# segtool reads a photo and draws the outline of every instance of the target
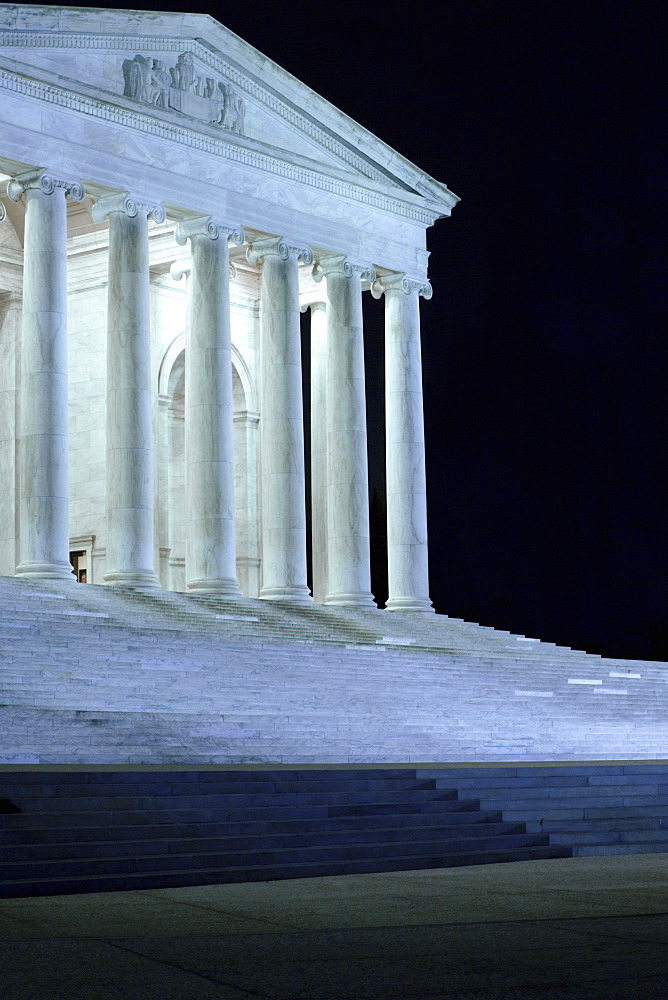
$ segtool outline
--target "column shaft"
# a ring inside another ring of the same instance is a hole
[[[328,566],[329,590],[325,603],[353,607],[375,607],[370,588],[370,547],[367,444],[361,278],[359,270],[352,269],[350,275],[341,270],[326,271],[327,277],[327,468]]]
[[[328,593],[327,538],[327,326],[326,303],[321,302],[311,305],[311,328],[310,332],[311,350],[311,532],[314,600],[318,603],[324,603]]]
[[[307,585],[306,550],[305,476],[299,309],[298,252],[281,241],[266,241],[272,245],[264,247],[264,242],[249,251],[249,260],[262,259],[261,327],[262,377],[261,444],[262,582],[261,598],[304,602],[312,600]]]
[[[388,565],[389,598],[386,606],[388,610],[434,612],[429,596],[425,458],[419,314],[419,284],[385,288],[386,318],[385,372],[386,376],[386,442]]]
[[[80,201],[84,194],[80,184],[55,180],[43,170],[29,175],[23,175],[9,183],[9,194],[15,200],[25,197],[25,223],[21,366],[20,446],[20,561],[16,571],[18,576],[72,579],[69,554],[68,422],[67,357],[67,260],[66,195],[69,191]]]
[[[234,491],[234,444],[229,282],[229,254],[226,233],[213,238],[205,231],[191,233],[191,271],[189,293],[189,317],[186,334],[185,413],[186,495],[187,536],[186,547],[186,583],[189,590],[241,596],[236,574]]]
[[[152,396],[150,354],[150,287],[148,241],[148,215],[152,214],[161,221],[165,218],[161,208],[155,210],[119,196],[98,202],[95,215],[98,219],[109,213],[109,279],[108,302],[106,448],[107,528],[107,569],[104,579],[105,583],[137,588],[151,588],[159,586],[154,567]]]

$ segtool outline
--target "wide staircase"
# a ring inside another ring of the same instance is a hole
[[[222,769],[117,771],[97,769],[86,771],[28,767],[0,772],[0,898],[167,887],[447,867],[589,855],[665,852],[668,848],[668,764],[594,764],[552,766],[441,768]]]
[[[278,604],[255,600],[215,599],[161,591],[143,594],[66,582],[0,578],[0,763],[109,764],[377,763],[462,761],[640,759],[666,757],[667,682],[663,663],[607,659],[441,616]]]
[[[0,898],[150,888],[442,867],[571,856],[569,847],[551,846],[545,833],[527,833],[523,821],[503,822],[499,808],[482,810],[476,797],[462,796],[435,778],[418,778],[414,770],[143,772],[20,772],[0,774]]]

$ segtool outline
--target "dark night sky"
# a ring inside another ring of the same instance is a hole
[[[461,196],[451,218],[438,221],[428,234],[434,298],[422,308],[432,598],[438,611],[609,655],[668,659],[666,504],[660,483],[665,447],[666,325],[659,292],[665,261],[666,200],[660,137],[665,128],[661,50],[665,19],[659,2],[483,0],[402,5],[260,3],[195,5],[192,9],[209,13]],[[382,488],[382,303],[365,302],[372,486]],[[136,5],[165,10],[165,3]]]

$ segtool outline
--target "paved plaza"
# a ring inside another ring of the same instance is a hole
[[[16,900],[0,902],[0,977],[4,995],[15,1000],[124,1000],[129,996],[149,1000],[437,1000],[661,1000],[668,994],[668,915],[667,854],[525,862],[427,871]]]

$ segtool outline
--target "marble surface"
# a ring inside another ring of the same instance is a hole
[[[308,244],[328,247],[337,252],[358,253],[388,267],[426,274],[425,228],[442,215],[448,215],[458,199],[447,189],[211,18],[102,9],[94,19],[83,8],[26,7],[0,25],[0,62],[10,76],[3,80],[4,155],[25,163],[25,146],[39,137],[41,155],[109,188],[143,190],[167,204],[183,205],[183,178],[188,177],[191,212],[208,215],[212,207],[267,233],[293,231]],[[184,52],[192,52],[197,79],[228,85],[245,104],[244,136],[216,127],[166,108],[124,95],[123,63],[139,56],[171,68]]]
[[[426,482],[419,310],[419,285],[387,279],[384,283],[385,307],[386,452],[388,559],[389,597],[386,608],[397,611],[433,611],[429,595],[427,532]]]
[[[312,600],[306,581],[306,540],[305,473],[301,373],[301,339],[299,317],[298,257],[311,252],[278,239],[259,242],[249,248],[248,258],[251,263],[262,262],[262,310],[261,317],[262,359],[261,404],[262,408],[261,435],[262,533],[263,541],[261,598],[307,602]]]
[[[326,276],[327,294],[327,389],[326,396],[327,432],[328,593],[324,603],[354,607],[376,607],[370,589],[370,546],[368,488],[368,473],[361,276],[363,269],[350,267],[346,258],[334,258],[321,265],[320,272]]]
[[[327,540],[328,522],[327,511],[327,301],[313,303],[310,307],[311,384],[311,532],[313,575],[313,596],[316,603],[324,603],[328,590],[328,563]]]
[[[0,167],[7,178],[48,165],[54,177],[82,177],[80,209],[69,210],[67,251],[64,210],[31,244],[29,220],[11,205],[1,229],[0,295],[25,287],[24,324],[42,324],[42,332],[24,339],[23,390],[17,399],[17,380],[0,393],[7,434],[0,442],[0,466],[13,480],[0,499],[0,573],[14,573],[19,521],[25,553],[42,537],[61,539],[30,556],[34,569],[67,574],[68,538],[87,539],[91,578],[140,586],[162,587],[219,589],[279,599],[310,601],[306,580],[305,462],[299,340],[299,304],[330,300],[328,307],[312,306],[312,539],[315,600],[371,608],[361,276],[408,274],[424,286],[427,270],[426,230],[437,218],[449,215],[458,197],[214,20],[203,15],[0,4]],[[390,608],[429,611],[418,321],[405,302],[394,319],[388,297],[388,512],[390,524]],[[229,280],[215,239],[202,254],[187,335],[185,282],[173,282],[168,267],[190,256],[174,243],[174,231],[212,214],[240,225],[251,255],[235,246]],[[15,485],[22,466],[34,480],[32,499],[19,510]],[[28,428],[18,468],[12,452],[19,409]],[[2,323],[2,356],[13,354],[11,324]],[[69,282],[69,331],[65,333],[65,280]],[[309,270],[313,256],[322,282],[318,288]],[[42,201],[63,200],[62,187]]]
[[[189,286],[189,314],[186,334],[185,431],[186,516],[187,533],[185,567],[188,590],[241,595],[236,576],[233,413],[229,285],[228,231],[204,217],[177,229],[177,242],[190,241],[192,267]]]
[[[107,522],[107,567],[104,579],[107,583],[135,587],[158,587],[158,580],[154,568],[152,391],[150,357],[150,298],[148,244],[148,211],[140,209],[133,215],[116,199],[98,202],[96,207],[98,220],[109,217],[109,269],[107,347],[106,474]]]
[[[21,346],[20,473],[20,531],[18,576],[70,577],[68,504],[69,498],[68,467],[66,209],[67,182],[55,183],[44,171],[22,175],[11,183],[9,194],[14,201],[25,198],[24,261]]]

